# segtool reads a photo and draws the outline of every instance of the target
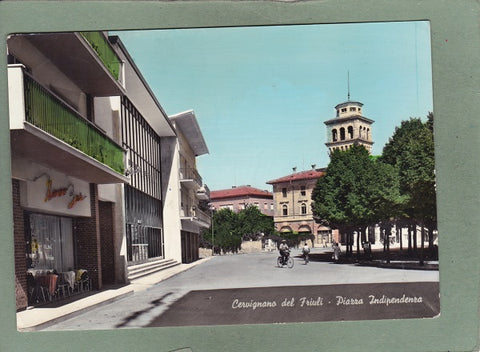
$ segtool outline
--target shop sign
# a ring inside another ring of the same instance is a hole
[[[70,184],[66,187],[63,188],[53,189],[53,180],[47,174],[48,178],[46,184],[46,194],[43,202],[47,202],[54,198],[68,196],[70,200],[67,206],[68,209],[72,209],[75,205],[77,203],[84,200],[87,197],[81,193],[75,194],[74,191],[74,185]],[[72,191],[68,192],[70,188]]]

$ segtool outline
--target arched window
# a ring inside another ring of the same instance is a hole
[[[337,131],[338,130],[334,129],[332,131],[332,141],[335,141],[333,142],[337,141],[338,137],[337,135]]]
[[[366,137],[368,141],[370,138],[370,131],[368,128],[366,131]]]
[[[349,139],[353,139],[353,127],[351,126],[349,126],[347,130],[348,136]]]
[[[343,128],[340,128],[340,140],[345,140],[345,128],[341,127]]]
[[[306,215],[307,213],[307,207],[306,203],[302,203],[301,208],[301,213],[302,215]]]
[[[283,216],[287,216],[288,214],[288,208],[286,204],[285,203],[282,207],[282,212]]]

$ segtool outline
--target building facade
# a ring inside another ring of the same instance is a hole
[[[129,183],[123,185],[117,189],[117,196],[124,209],[123,235],[119,237],[119,245],[123,250],[122,256],[125,260],[127,268],[127,282],[152,271],[156,267],[166,260],[178,261],[178,257],[172,254],[181,250],[175,243],[178,232],[166,230],[164,222],[164,202],[165,194],[163,178],[170,173],[171,164],[163,164],[161,143],[163,139],[176,138],[176,132],[167,115],[151,90],[139,69],[118,37],[114,36],[109,38],[124,64],[124,68],[126,95],[110,98],[111,109],[120,117],[122,147],[126,152],[125,173],[129,179]],[[166,254],[169,246],[174,246],[169,251],[170,255]]]
[[[189,263],[199,259],[199,254],[200,234],[202,230],[210,227],[211,223],[210,213],[208,207],[210,192],[207,185],[205,185],[198,171],[196,158],[209,152],[197,120],[194,111],[190,110],[169,117],[175,127],[177,133],[177,137],[174,147],[173,159],[174,169],[178,170],[177,183],[173,187],[179,191],[177,193],[179,201],[178,207],[173,207],[177,212],[176,216],[169,217],[169,219],[174,219],[180,217],[180,226],[181,263]]]
[[[266,182],[273,186],[274,208],[274,222],[276,230],[283,233],[297,233],[300,235],[313,235],[314,238],[313,243],[319,245],[324,245],[332,242],[332,233],[330,229],[322,225],[316,223],[313,216],[311,195],[318,179],[324,176],[325,174],[323,169],[314,169],[305,171],[298,172],[276,179]]]
[[[49,34],[11,35],[8,39],[8,84],[12,177],[12,200],[14,220],[15,266],[15,284],[18,309],[84,290],[100,289],[107,284],[122,284],[139,277],[182,261],[185,256],[183,231],[198,232],[198,228],[187,227],[180,217],[184,199],[193,204],[187,209],[192,210],[195,206],[179,187],[187,176],[181,169],[182,156],[188,155],[186,169],[195,168],[191,155],[202,155],[202,147],[196,145],[198,132],[190,133],[187,126],[193,121],[191,117],[179,117],[177,125],[165,113],[137,67],[118,37],[109,37],[107,32],[75,32]],[[194,194],[197,200],[208,199],[208,188],[197,187]],[[195,254],[195,244],[187,241],[190,251]],[[187,255],[189,261],[199,257],[197,244],[197,256]],[[203,226],[209,227],[209,218],[205,216]],[[193,219],[199,219],[199,210],[195,210]]]
[[[363,103],[348,100],[335,106],[336,114],[335,118],[324,122],[327,127],[327,141],[326,145],[331,153],[334,150],[345,150],[355,144],[362,145],[371,153],[373,143],[372,134],[372,125],[374,121],[363,116],[362,111]]]
[[[80,269],[88,271],[89,277],[88,287],[101,288],[105,281],[115,281],[115,265],[102,256],[114,257],[115,248],[112,238],[119,224],[114,202],[100,190],[101,185],[127,184],[130,180],[124,175],[125,165],[125,152],[122,147],[118,127],[118,116],[116,122],[111,111],[103,106],[105,97],[125,95],[123,64],[103,32],[77,33],[69,33],[25,35],[11,35],[8,39],[8,83],[11,144],[12,186],[14,218],[15,258],[15,274],[17,301],[17,309],[25,309],[33,291],[31,278],[53,272],[60,274],[51,277],[57,279],[62,278],[62,273],[70,273]],[[51,285],[49,290],[41,291],[43,297],[54,294],[55,285]]]
[[[273,193],[263,190],[262,190],[246,185],[247,186],[232,187],[231,189],[227,189],[211,191],[210,197],[211,201],[211,206],[215,209],[227,208],[235,212],[238,212],[250,205],[256,206],[264,215],[270,216],[274,216],[274,208]]]

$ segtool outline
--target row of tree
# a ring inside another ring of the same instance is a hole
[[[429,113],[427,121],[423,122],[418,118],[411,118],[401,123],[385,146],[380,157],[372,157],[363,146],[355,145],[345,151],[333,151],[325,176],[319,179],[312,194],[313,206],[313,213],[317,221],[322,222],[333,228],[339,229],[346,237],[347,255],[353,255],[354,234],[358,235],[356,241],[357,253],[360,253],[360,241],[368,239],[367,230],[379,225],[386,240],[390,237],[392,227],[409,228],[409,250],[416,250],[416,241],[414,237],[418,225],[422,233],[420,261],[423,265],[425,231],[429,233],[430,248],[433,249],[433,233],[436,229],[436,201],[433,122],[433,114]],[[386,251],[389,251],[389,241],[385,240]]]

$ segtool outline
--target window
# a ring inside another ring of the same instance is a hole
[[[351,126],[349,126],[347,130],[348,136],[349,139],[353,139],[353,127]]]
[[[333,129],[332,132],[332,140],[333,142],[337,141],[338,137],[338,135],[336,134],[338,134],[336,129]]]
[[[350,107],[350,111],[356,111],[356,107]]]
[[[71,218],[60,217],[40,214],[30,214],[29,218],[30,242],[31,246],[27,265],[31,268],[46,270],[56,270],[59,272],[67,271],[75,268],[74,258],[73,226]]]
[[[301,213],[302,215],[306,215],[307,213],[307,207],[306,203],[302,203],[301,208]]]
[[[345,128],[341,127],[343,128],[340,128],[340,140],[345,140]]]
[[[302,196],[305,196],[306,194],[306,186],[301,186],[301,192],[300,192]]]
[[[347,110],[347,108],[343,108],[342,107],[341,112],[346,112]]]
[[[288,207],[285,203],[282,207],[282,214],[283,216],[287,216],[288,214]]]
[[[287,197],[287,188],[282,188],[282,193],[283,197]]]

